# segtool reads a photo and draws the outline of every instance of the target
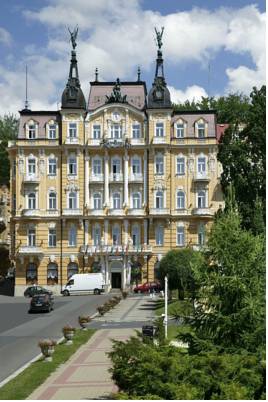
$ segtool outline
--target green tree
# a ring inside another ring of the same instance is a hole
[[[2,116],[0,119],[0,162],[1,160],[0,167],[0,184],[4,184],[9,185],[10,173],[10,166],[9,162],[7,149],[9,140],[13,140],[17,138],[18,126],[18,119],[12,114]]]
[[[159,277],[162,282],[164,281],[164,277],[168,274],[168,284],[170,290],[178,290],[178,295],[180,300],[184,300],[185,292],[187,291],[193,293],[195,292],[195,288],[196,286],[193,275],[192,267],[200,261],[201,257],[200,253],[189,248],[185,248],[180,250],[171,250],[162,258],[160,262],[159,273]]]

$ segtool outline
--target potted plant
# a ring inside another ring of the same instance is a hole
[[[49,339],[46,339],[39,341],[38,346],[39,346],[44,357],[44,361],[48,362],[52,361],[52,355],[54,351],[54,348],[56,344],[56,341]]]
[[[69,325],[67,325],[63,327],[62,331],[64,336],[66,340],[66,344],[69,345],[73,343],[73,342],[72,338],[73,340],[74,333],[76,329],[73,327]]]
[[[107,308],[103,305],[98,307],[97,308],[98,313],[102,316],[106,313],[104,312],[107,312]]]
[[[83,330],[86,330],[87,329],[87,325],[91,320],[92,319],[88,316],[79,316],[78,319],[78,321]]]
[[[123,299],[126,299],[128,295],[128,292],[127,291],[123,291],[121,292],[122,294]]]

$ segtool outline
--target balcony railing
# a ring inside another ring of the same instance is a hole
[[[18,250],[18,254],[23,255],[42,255],[44,254],[43,250],[39,247],[33,246],[20,246]]]
[[[79,138],[77,137],[67,137],[65,143],[68,144],[79,144]]]
[[[96,246],[90,245],[84,245],[80,247],[80,252],[90,256],[97,255],[103,255],[108,254],[112,255],[133,254],[141,253],[142,254],[148,254],[152,253],[152,247],[153,246],[144,244],[136,246],[132,245],[100,245]]]
[[[68,215],[74,216],[75,214],[75,216],[80,215],[84,214],[83,213],[82,209],[74,209],[66,208],[64,209],[63,210],[63,215],[67,216]]]
[[[110,181],[113,182],[122,182],[123,180],[123,174],[121,173],[111,173],[110,176]]]
[[[153,139],[153,144],[165,144],[166,142],[166,137],[158,137],[154,136]]]
[[[129,209],[128,210],[128,215],[137,216],[144,216],[145,214],[145,213],[144,209],[140,208],[131,208]]]
[[[21,211],[21,215],[27,217],[39,217],[41,216],[41,212],[40,209],[24,209]]]
[[[150,215],[168,215],[170,214],[170,210],[167,208],[150,208]]]
[[[208,172],[197,172],[194,176],[193,180],[196,181],[210,181],[210,178]]]
[[[131,138],[130,141],[131,145],[145,145],[145,141],[144,138]]]
[[[198,216],[213,216],[214,214],[214,210],[213,212],[210,208],[206,208],[206,207],[204,208],[193,208],[192,213],[193,215]]]
[[[102,209],[88,209],[88,215],[93,216],[103,216],[105,215],[105,211]]]
[[[36,174],[27,174],[23,176],[23,182],[26,183],[39,183],[40,181],[40,177]]]
[[[143,182],[143,174],[141,173],[131,173],[129,177],[129,182]]]
[[[98,182],[103,182],[104,178],[104,175],[102,174],[91,174],[90,177],[90,181],[95,183]]]
[[[55,209],[47,209],[46,211],[46,215],[52,216],[56,217],[54,216],[58,216],[60,215],[59,210]]]
[[[172,215],[188,215],[190,214],[190,210],[189,212],[188,210],[184,208],[185,209],[176,209],[172,211]]]
[[[88,145],[91,146],[100,146],[101,139],[95,139],[91,138],[89,139],[88,140]]]
[[[125,213],[124,209],[120,209],[112,208],[110,209],[109,210],[109,215],[114,216],[118,216],[125,215]]]

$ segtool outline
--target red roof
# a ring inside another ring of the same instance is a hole
[[[216,124],[216,134],[217,142],[220,142],[220,140],[225,131],[229,126],[229,124]]]

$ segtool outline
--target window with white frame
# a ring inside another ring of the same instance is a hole
[[[37,137],[37,127],[36,123],[32,123],[28,125],[28,138],[31,139],[36,139]]]
[[[197,194],[197,207],[200,208],[206,208],[206,194],[205,190],[199,190]]]
[[[112,124],[110,128],[111,132],[111,138],[115,139],[119,139],[122,138],[122,128],[121,124],[115,123],[113,124]]]
[[[93,127],[93,139],[100,139],[101,137],[101,125],[99,124],[94,124]]]
[[[49,200],[48,207],[49,205],[49,210],[56,210],[57,206],[57,199],[56,192],[52,191],[50,192],[49,193]]]
[[[51,139],[56,139],[56,129],[57,127],[55,123],[52,123],[48,125],[48,138]]]
[[[183,121],[181,120],[180,120],[176,123],[175,128],[176,139],[177,138],[184,138],[185,136],[185,126]]]
[[[205,136],[205,122],[201,121],[199,121],[199,123],[198,121],[196,125],[197,129],[197,137],[200,138],[204,138]]]
[[[93,196],[93,206],[94,210],[100,210],[102,206],[102,204],[101,193],[94,193]]]
[[[205,227],[203,223],[201,223],[200,225],[199,223],[198,230],[198,244],[199,246],[203,246],[205,243]]]
[[[77,192],[75,191],[71,191],[68,196],[68,208],[71,209],[77,209]]]
[[[120,238],[121,233],[119,225],[114,225],[112,228],[112,244],[115,245],[119,245],[121,243]]]
[[[206,157],[204,156],[200,156],[199,158],[198,156],[197,163],[197,170],[198,174],[203,175],[206,173]]]
[[[95,224],[93,227],[93,234],[92,232],[93,244],[95,246],[99,246],[101,243],[101,228],[99,224]]]
[[[133,246],[139,246],[140,244],[140,226],[136,224],[134,226],[133,224],[132,231],[132,240]]]
[[[28,209],[30,209],[35,210],[36,208],[36,193],[34,192],[32,192],[28,194]]]
[[[177,193],[177,209],[185,209],[185,194],[182,190],[178,190]]]
[[[96,177],[97,176],[101,174],[102,174],[102,160],[99,158],[94,158],[92,162],[93,166],[93,173]]]
[[[136,209],[140,209],[141,207],[141,196],[140,192],[136,192],[132,194],[132,200],[133,208]]]
[[[164,227],[161,225],[157,225],[155,231],[155,237],[156,245],[159,246],[163,246],[164,242]]]
[[[77,138],[77,123],[69,123],[69,138]]]
[[[49,157],[48,162],[48,174],[51,175],[56,175],[57,166],[57,162],[55,157]]]
[[[36,173],[36,159],[34,158],[28,158],[28,165],[27,163],[28,173],[30,175],[35,175]]]
[[[133,175],[138,174],[142,173],[141,172],[141,162],[140,158],[136,157],[133,157],[132,160],[132,171]]]
[[[158,154],[155,158],[155,173],[159,175],[163,175],[164,173],[164,156],[162,154]]]
[[[121,160],[118,158],[113,158],[112,161],[112,173],[115,174],[119,174],[121,171]]]
[[[185,173],[185,158],[183,157],[177,157],[177,174],[180,175],[184,175]]]
[[[48,246],[51,247],[56,247],[56,230],[55,228],[51,228],[49,229],[48,240]]]
[[[157,122],[155,126],[155,136],[158,137],[164,137],[164,123],[162,122]]]
[[[116,209],[120,209],[121,207],[121,200],[120,193],[116,192],[114,193],[113,194],[113,208]]]
[[[162,190],[158,190],[155,195],[155,205],[156,209],[163,209],[164,207],[164,192]]]
[[[184,226],[177,226],[177,245],[180,246],[184,246],[185,242],[185,230]]]
[[[69,246],[72,246],[73,247],[77,245],[77,229],[73,224],[69,229],[68,238],[68,242]]]
[[[31,247],[35,247],[36,245],[36,229],[32,227],[28,229],[28,235],[27,233],[28,241],[28,246]]]
[[[132,138],[135,139],[139,139],[141,136],[141,127],[140,123],[133,123],[132,126]]]
[[[77,159],[75,155],[70,155],[68,159],[68,174],[71,175],[76,175],[77,173]]]

